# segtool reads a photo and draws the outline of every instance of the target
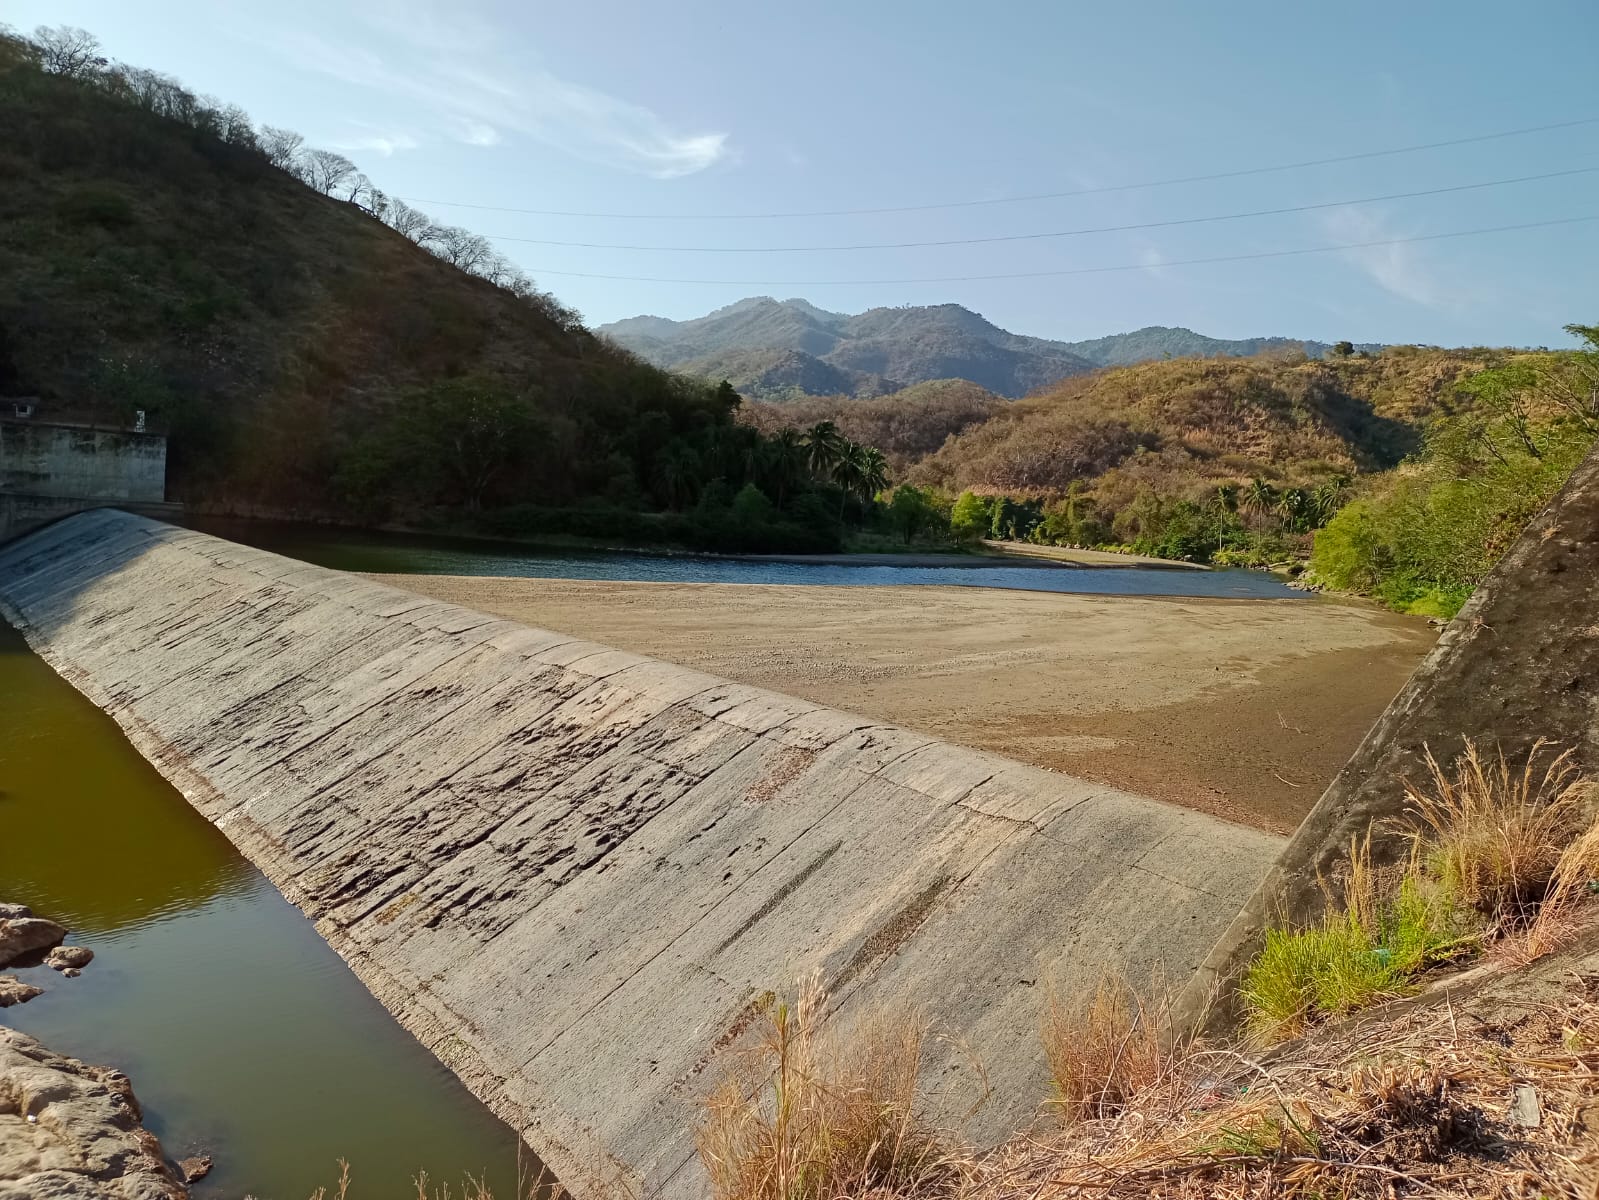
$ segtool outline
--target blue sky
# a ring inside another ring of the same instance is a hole
[[[799,295],[830,309],[958,301],[1015,331],[1073,340],[1154,324],[1186,325],[1216,336],[1271,334],[1352,340],[1557,345],[1566,321],[1599,322],[1599,222],[1283,258],[1184,266],[1175,261],[1389,239],[1599,214],[1599,173],[1235,221],[997,244],[768,254],[754,248],[966,239],[1172,220],[1343,201],[1599,166],[1599,124],[1396,156],[1204,183],[911,213],[748,220],[664,218],[938,204],[1170,179],[1461,138],[1599,115],[1592,2],[1306,4],[877,1],[777,5],[704,0],[516,4],[473,0],[282,0],[271,4],[160,0],[7,0],[3,18],[20,28],[67,22],[95,31],[112,57],[161,70],[355,159],[379,185],[444,219],[493,236],[574,242],[738,248],[729,254],[498,244],[547,288],[596,323],[645,312],[687,318],[751,294]],[[1137,269],[1040,278],[929,283],[842,283],[1107,267]],[[451,207],[443,201],[582,213],[652,213],[651,219],[535,215]],[[732,281],[712,284],[587,279],[564,273]]]

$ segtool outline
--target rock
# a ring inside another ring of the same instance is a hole
[[[1524,1084],[1516,1086],[1507,1115],[1510,1122],[1524,1128],[1537,1128],[1541,1126],[1542,1120],[1541,1106],[1537,1090],[1531,1085]]]
[[[0,1009],[23,1003],[43,993],[43,989],[23,982],[14,976],[0,976]]]
[[[158,1141],[141,1126],[142,1114],[127,1077],[114,1069],[91,1066],[52,1052],[33,1039],[14,1030],[0,1026],[0,1200],[187,1200],[187,1190],[166,1162]]]
[[[7,903],[0,903],[0,920],[11,920],[33,916],[32,910],[26,905]]]
[[[73,967],[65,967],[60,969],[61,974],[65,977],[70,978],[75,978],[80,976],[82,972],[79,968]]]
[[[203,1155],[183,1159],[178,1164],[185,1183],[193,1183],[209,1174],[213,1165],[212,1157]]]
[[[45,965],[59,971],[86,966],[94,957],[93,952],[87,948],[74,946],[57,946],[49,951],[45,958]]]
[[[29,916],[17,918],[0,919],[0,967],[6,966],[20,958],[58,945],[66,936],[66,929],[57,923],[41,918]]]

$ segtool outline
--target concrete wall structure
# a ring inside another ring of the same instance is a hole
[[[166,438],[161,435],[134,431],[42,422],[31,419],[0,418],[0,542],[66,514],[111,503],[162,502],[165,494]]]
[[[1406,840],[1391,819],[1403,816],[1406,780],[1426,781],[1425,750],[1448,763],[1470,738],[1491,755],[1497,745],[1512,764],[1521,764],[1540,738],[1575,751],[1577,764],[1591,774],[1599,770],[1599,454],[1598,450],[1578,468],[1546,510],[1534,518],[1453,621],[1301,825],[1262,884],[1195,975],[1181,1004],[1186,1017],[1219,1027],[1231,1020],[1231,989],[1270,921],[1300,922],[1321,914],[1326,904],[1320,880],[1334,877],[1346,860],[1351,839],[1372,832],[1374,853],[1389,862],[1406,851]]]
[[[0,608],[54,667],[119,721],[133,742],[297,904],[396,1017],[512,1125],[580,1198],[619,1183],[640,1195],[691,1196],[704,1191],[691,1137],[699,1103],[767,997],[819,970],[841,1021],[881,1004],[917,1004],[979,1057],[993,1090],[965,1128],[985,1141],[1026,1123],[1048,1093],[1036,1034],[1048,987],[1086,988],[1104,968],[1192,970],[1261,878],[1281,841],[1219,820],[679,667],[509,622],[109,509],[69,518],[0,549]],[[967,1052],[940,1042],[934,1066],[944,1116],[953,1118],[982,1096]]]

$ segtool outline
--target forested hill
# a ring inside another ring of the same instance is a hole
[[[41,31],[29,40],[0,31],[0,392],[38,398],[43,416],[127,420],[139,408],[170,435],[169,496],[189,501],[250,504],[371,520],[427,512],[607,501],[620,510],[665,509],[716,478],[735,491],[746,481],[733,458],[750,459],[753,435],[730,423],[735,396],[671,375],[600,338],[499,258],[484,239],[438,223],[385,196],[341,156],[305,147],[288,131],[256,126],[237,108],[190,93],[170,77],[105,60],[82,30]]]
[[[701,318],[680,322],[652,316],[635,317],[599,327],[599,332],[655,363],[701,377],[730,380],[743,394],[762,400],[785,400],[801,395],[843,394],[864,397],[889,394],[915,383],[954,378],[970,381],[1002,397],[1017,397],[1093,369],[1167,358],[1243,356],[1284,349],[1319,358],[1332,347],[1325,343],[1280,337],[1228,340],[1208,337],[1183,328],[1151,327],[1083,342],[1064,342],[1009,333],[958,304],[878,308],[854,315],[826,311],[800,299],[746,298]]]

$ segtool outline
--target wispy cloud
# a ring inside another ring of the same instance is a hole
[[[1447,286],[1425,259],[1423,250],[1415,244],[1377,245],[1344,251],[1344,256],[1384,290],[1416,304],[1439,309],[1459,307],[1463,298],[1458,291]],[[1333,209],[1323,217],[1324,228],[1336,242],[1355,244],[1407,237],[1407,232],[1395,226],[1378,210],[1350,208]]]
[[[456,140],[468,145],[484,147],[490,147],[500,144],[503,139],[497,129],[490,125],[482,122],[466,120],[459,123],[455,131]]]
[[[276,48],[299,67],[421,107],[444,135],[471,145],[491,146],[500,142],[503,130],[525,135],[586,161],[659,178],[673,178],[699,172],[727,159],[731,150],[726,132],[681,130],[650,109],[535,66],[521,67],[504,79],[480,65],[502,36],[477,18],[443,21],[427,4],[370,10],[366,16],[371,36],[363,46],[338,45],[303,30],[275,37]]]
[[[418,139],[407,133],[402,133],[364,135],[329,143],[333,148],[342,150],[374,152],[384,157],[391,157],[395,152],[415,149],[422,145]]]

